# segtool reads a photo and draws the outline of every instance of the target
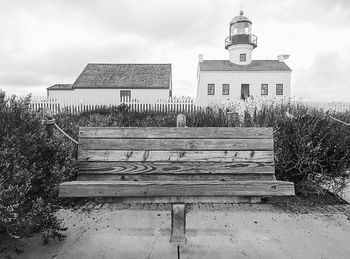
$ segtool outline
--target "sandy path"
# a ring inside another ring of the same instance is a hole
[[[261,205],[254,205],[253,210],[222,208],[218,211],[214,208],[194,208],[187,214],[187,244],[180,248],[181,258],[350,258],[350,222],[342,212],[304,214],[287,213]],[[59,211],[58,215],[62,218],[69,229],[67,238],[63,242],[51,241],[47,246],[42,246],[40,236],[33,237],[22,243],[23,253],[19,255],[11,254],[12,258],[160,258],[177,258],[177,248],[169,243],[170,233],[170,211],[164,210],[111,210],[107,207],[89,212],[66,210]]]

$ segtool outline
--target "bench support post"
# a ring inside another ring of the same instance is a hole
[[[174,203],[176,204],[172,204],[171,225],[171,237],[170,242],[176,244],[184,244],[185,242],[185,230],[186,220],[185,203]]]

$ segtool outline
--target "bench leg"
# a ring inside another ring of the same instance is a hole
[[[170,242],[176,244],[184,244],[185,242],[185,221],[186,223],[185,217],[186,219],[185,204],[183,203],[174,203],[176,204],[172,204],[171,229],[172,229]]]

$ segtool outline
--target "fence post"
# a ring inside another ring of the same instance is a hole
[[[173,203],[172,205],[171,222],[171,237],[170,241],[175,244],[179,245],[185,243],[185,226],[186,218],[185,203]],[[177,117],[176,124],[177,122],[177,127],[186,127],[186,119],[185,115],[181,114],[180,113]]]
[[[177,127],[186,127],[186,116],[183,114],[179,114],[178,116],[177,114],[177,119],[176,123]]]
[[[53,119],[53,115],[52,111],[48,108],[43,108],[42,111],[43,111],[43,115],[48,119],[44,120],[43,119],[43,123],[46,127],[47,135],[48,138],[51,138],[53,134],[53,125],[55,120]]]

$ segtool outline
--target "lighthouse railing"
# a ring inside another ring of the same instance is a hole
[[[254,48],[257,47],[257,36],[253,34],[235,34],[237,35],[228,36],[225,40],[225,48],[227,49],[229,46],[237,44],[249,44],[253,45]]]

